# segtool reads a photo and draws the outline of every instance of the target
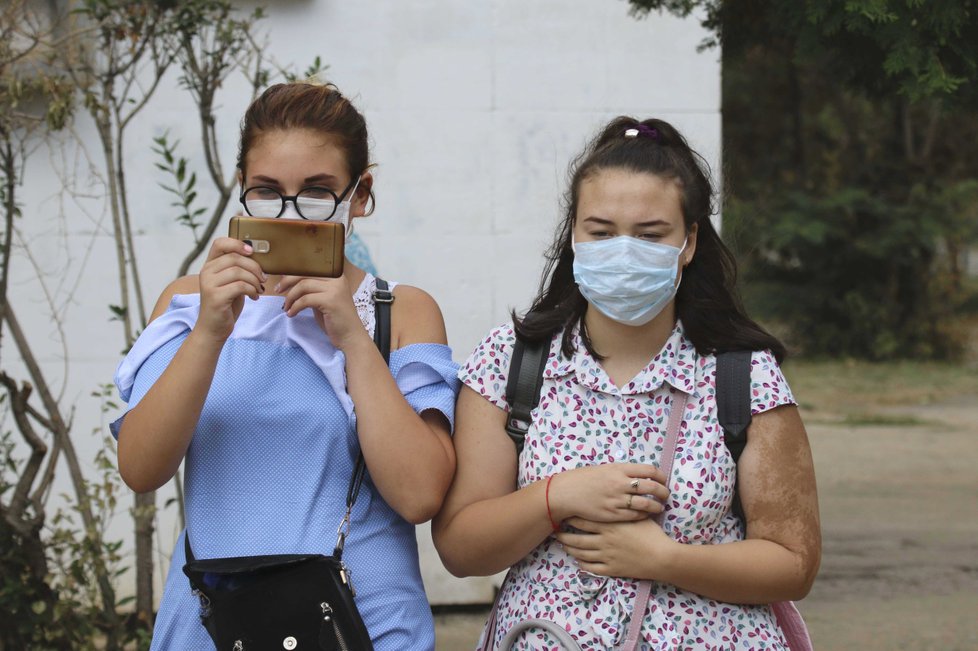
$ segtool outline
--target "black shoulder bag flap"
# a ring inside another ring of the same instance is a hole
[[[345,514],[339,526],[336,545],[332,556],[316,554],[270,555],[204,559],[195,559],[189,541],[189,534],[185,534],[186,563],[183,570],[200,602],[200,618],[219,651],[241,651],[283,649],[334,651],[372,651],[373,646],[354,599],[355,593],[349,571],[341,559],[349,527],[351,514],[364,477],[365,461],[360,453],[348,489]],[[390,315],[393,296],[384,280],[378,279],[374,295],[376,319],[375,342],[388,364],[390,352]]]

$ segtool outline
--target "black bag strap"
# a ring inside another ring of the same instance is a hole
[[[375,314],[375,323],[374,341],[388,366],[391,350],[391,305],[394,300],[394,296],[386,280],[376,278],[376,288],[373,294]],[[362,484],[366,468],[362,451],[359,451],[357,460],[348,489],[346,503],[346,511],[338,529],[336,546],[333,554],[337,560],[341,559],[346,537],[348,533],[351,514]],[[187,562],[193,561],[194,557],[189,540],[189,533],[185,531],[185,553]]]
[[[375,278],[376,286],[372,296],[374,301],[375,318],[374,341],[384,360],[389,366],[391,347],[391,308],[394,300],[394,296],[386,280]],[[349,485],[346,502],[346,511],[337,532],[337,540],[333,555],[337,560],[341,559],[346,537],[348,533],[352,510],[358,496],[366,470],[365,461],[361,450],[358,454],[356,465]]]
[[[718,421],[724,432],[724,441],[736,466],[747,442],[747,429],[751,421],[750,375],[751,367],[751,351],[730,351],[716,355],[716,396]],[[741,521],[745,520],[739,493],[735,486],[733,511]]]
[[[510,408],[505,427],[507,434],[515,444],[518,456],[523,448],[526,434],[531,422],[530,413],[539,403],[543,379],[543,373],[549,353],[551,341],[528,342],[517,336],[511,359],[505,395]]]

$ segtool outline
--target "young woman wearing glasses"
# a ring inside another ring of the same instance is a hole
[[[390,369],[373,343],[375,278],[347,261],[339,279],[267,276],[245,242],[224,237],[215,240],[199,275],[177,279],[161,295],[150,323],[118,369],[116,381],[130,408],[117,429],[119,468],[124,481],[135,491],[152,491],[166,484],[184,462],[186,517],[195,557],[206,558],[301,553],[331,553],[358,453],[362,451],[368,472],[354,509],[344,556],[355,582],[357,604],[376,649],[433,649],[433,626],[419,571],[413,525],[430,519],[439,509],[454,472],[455,459],[450,436],[457,382],[440,311],[434,300],[420,289],[393,283]],[[364,216],[373,188],[364,118],[335,87],[302,83],[272,85],[247,109],[242,128],[238,164],[244,212],[253,216],[342,222],[349,232],[351,220]],[[181,570],[185,560],[183,536],[176,543],[154,633],[152,649],[202,650],[215,648],[199,619],[200,606]]]

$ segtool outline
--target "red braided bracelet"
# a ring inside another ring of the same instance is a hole
[[[554,521],[549,501],[549,496],[550,484],[555,474],[548,477],[546,486],[545,495],[548,518],[549,518],[552,528],[555,533],[559,531],[559,525]]]

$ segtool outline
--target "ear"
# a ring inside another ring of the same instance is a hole
[[[687,242],[684,250],[680,257],[681,266],[684,267],[691,263],[695,254],[697,239],[698,227],[698,223],[694,223],[690,228],[687,238]]]
[[[351,218],[358,217],[362,217],[366,215],[366,208],[370,195],[372,189],[373,181],[372,173],[368,169],[362,175],[354,195],[351,200]]]
[[[236,180],[239,186],[240,191],[244,191],[244,180],[241,168],[236,168]]]

